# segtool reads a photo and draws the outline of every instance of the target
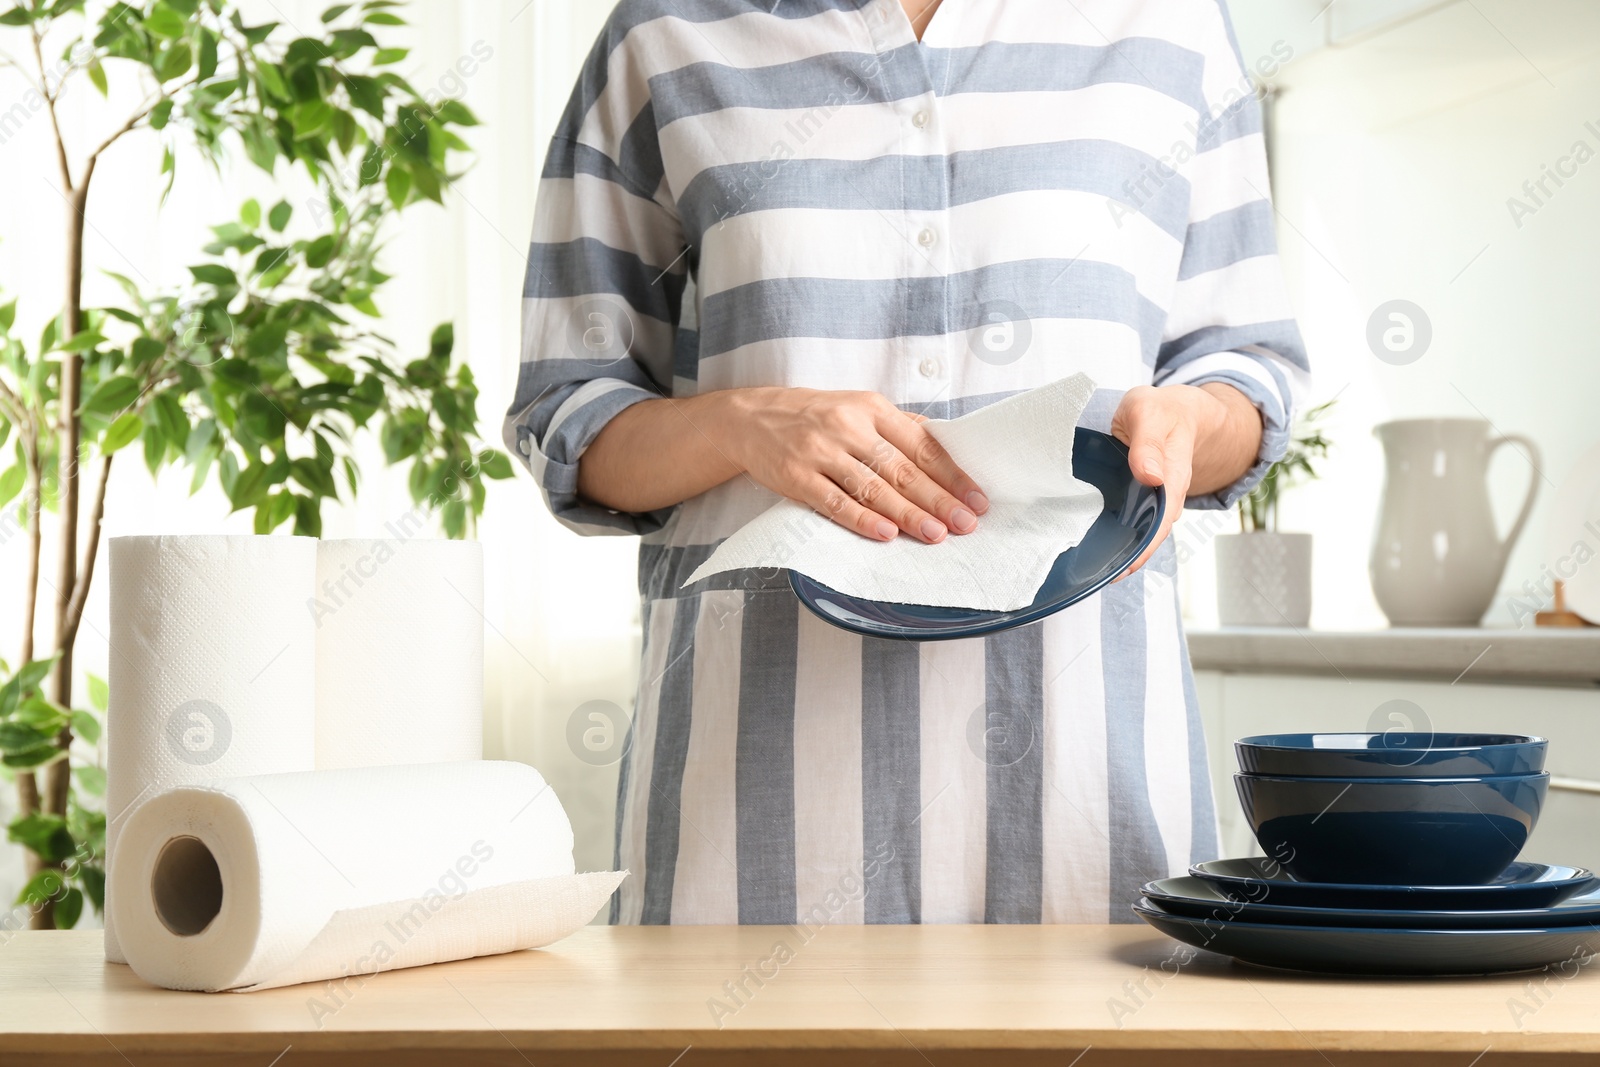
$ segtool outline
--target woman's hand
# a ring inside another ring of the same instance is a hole
[[[711,432],[719,449],[741,470],[760,485],[810,507],[848,529],[874,540],[889,541],[903,532],[925,543],[938,543],[950,532],[969,533],[990,504],[978,486],[960,469],[918,418],[904,413],[878,393],[775,388],[735,389],[727,392],[725,416]]]
[[[1234,483],[1251,468],[1259,452],[1262,434],[1261,416],[1246,396],[1234,387],[1219,382],[1199,385],[1138,386],[1126,392],[1112,420],[1111,433],[1129,447],[1129,465],[1134,477],[1147,486],[1164,485],[1167,495],[1165,517],[1154,541],[1123,573],[1122,578],[1143,566],[1168,536],[1191,490],[1202,494],[1214,492]]]

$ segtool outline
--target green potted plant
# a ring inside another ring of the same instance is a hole
[[[67,276],[63,301],[35,340],[17,334],[17,303],[0,299],[0,524],[27,539],[21,646],[0,667],[0,762],[16,784],[18,804],[7,835],[27,849],[30,874],[20,900],[33,927],[73,926],[88,905],[99,910],[103,891],[104,779],[95,748],[107,696],[103,682],[89,677],[87,703],[75,701],[74,649],[97,563],[110,469],[141,459],[152,474],[175,464],[192,469],[191,489],[219,483],[234,510],[252,512],[257,533],[319,534],[324,502],[354,498],[361,480],[352,449],[362,434],[377,434],[389,463],[408,464],[411,495],[436,511],[447,535],[464,536],[484,505],[484,477],[510,477],[509,459],[480,445],[473,374],[453,359],[450,324],[436,328],[425,353],[407,358],[378,330],[379,250],[392,218],[422,200],[440,201],[468,147],[456,131],[477,123],[460,101],[425,97],[392,68],[407,55],[375,36],[403,23],[392,0],[330,6],[313,30],[250,22],[231,0],[25,0],[0,11],[0,59],[27,80],[23,121],[49,122],[58,189],[17,186],[8,206],[17,211],[60,212]],[[269,174],[301,168],[315,190],[302,207],[246,201],[189,266],[190,284],[164,291],[112,273],[125,295],[114,306],[84,307],[85,256],[84,233],[107,196],[89,197],[97,165],[133,130],[156,131],[169,190],[185,145],[215,167],[237,154]],[[109,138],[82,144],[56,118],[64,92],[109,94],[111,84],[138,86],[144,102],[108,123]],[[46,532],[56,544],[57,573],[39,573]]]
[[[1272,466],[1257,487],[1238,502],[1241,533],[1218,535],[1216,544],[1218,615],[1222,626],[1307,626],[1311,610],[1312,534],[1280,531],[1279,524],[1280,503],[1285,491],[1318,477],[1316,465],[1328,455],[1331,445],[1322,427],[1335,401],[1331,400],[1310,408],[1297,421],[1284,457]]]

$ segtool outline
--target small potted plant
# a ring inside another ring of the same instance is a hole
[[[1279,506],[1284,492],[1319,476],[1314,465],[1327,457],[1331,445],[1321,427],[1334,403],[1330,400],[1307,410],[1297,423],[1284,457],[1271,467],[1257,487],[1237,502],[1242,532],[1216,537],[1217,587],[1219,622],[1226,626],[1307,626],[1310,618],[1312,536],[1308,533],[1287,533],[1279,531]]]

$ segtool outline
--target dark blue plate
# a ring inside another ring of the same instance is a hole
[[[1133,905],[1134,913],[1159,931],[1182,942],[1256,965],[1301,971],[1376,976],[1435,976],[1488,974],[1531,969],[1562,962],[1585,960],[1600,952],[1600,934],[1590,925],[1501,930],[1326,927],[1193,918],[1174,914],[1156,904],[1144,900]]]
[[[1484,884],[1441,886],[1394,886],[1304,882],[1293,879],[1277,861],[1262,857],[1215,860],[1192,865],[1189,874],[1229,890],[1258,899],[1264,890],[1278,904],[1323,908],[1417,909],[1434,910],[1469,909],[1524,909],[1548,907],[1596,884],[1594,874],[1585,868],[1516,862]]]
[[[807,609],[829,623],[864,636],[925,641],[979,636],[1035,622],[1095,593],[1115,578],[1153,541],[1165,511],[1164,488],[1144,486],[1131,475],[1126,447],[1112,436],[1084,428],[1076,428],[1073,453],[1073,476],[1098,488],[1104,499],[1103,511],[1080,543],[1059,556],[1031,605],[1013,611],[1001,612],[882,602],[847,596],[792,570],[789,575],[791,587]]]
[[[1432,929],[1527,929],[1600,923],[1600,886],[1592,886],[1549,907],[1504,910],[1332,908],[1286,905],[1277,900],[1274,889],[1264,889],[1251,896],[1191,876],[1156,880],[1146,884],[1141,892],[1168,912],[1190,918],[1337,927],[1367,927]]]

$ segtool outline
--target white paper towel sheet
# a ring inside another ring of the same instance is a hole
[[[571,826],[555,794],[531,766],[495,761],[363,768],[229,779],[169,791],[139,806],[128,819],[111,874],[120,887],[114,904],[123,950],[139,977],[167,988],[210,991],[258,989],[533,947],[565,937],[591,919],[624,874],[574,875]]]
[[[739,569],[794,569],[844,594],[880,601],[1003,611],[1028,606],[1060,554],[1079,543],[1104,507],[1100,491],[1072,476],[1072,448],[1075,426],[1096,385],[1084,374],[1077,375],[1003,400],[958,419],[923,424],[990,499],[991,507],[974,531],[930,546],[903,535],[888,543],[872,541],[835,524],[800,503],[784,500],[732,534],[689,578],[686,585],[716,573]]]
[[[107,733],[107,866],[119,851],[121,832],[133,806],[162,789],[209,779],[312,769],[314,763],[315,627],[305,602],[316,575],[317,544],[306,538],[235,536],[147,536],[110,539],[110,614]],[[117,886],[107,883],[106,959],[123,963],[112,905]]]
[[[385,540],[329,540],[318,543],[316,585],[307,602],[316,624],[316,767],[331,768],[482,759],[484,592],[482,548],[475,542],[413,538]]]

